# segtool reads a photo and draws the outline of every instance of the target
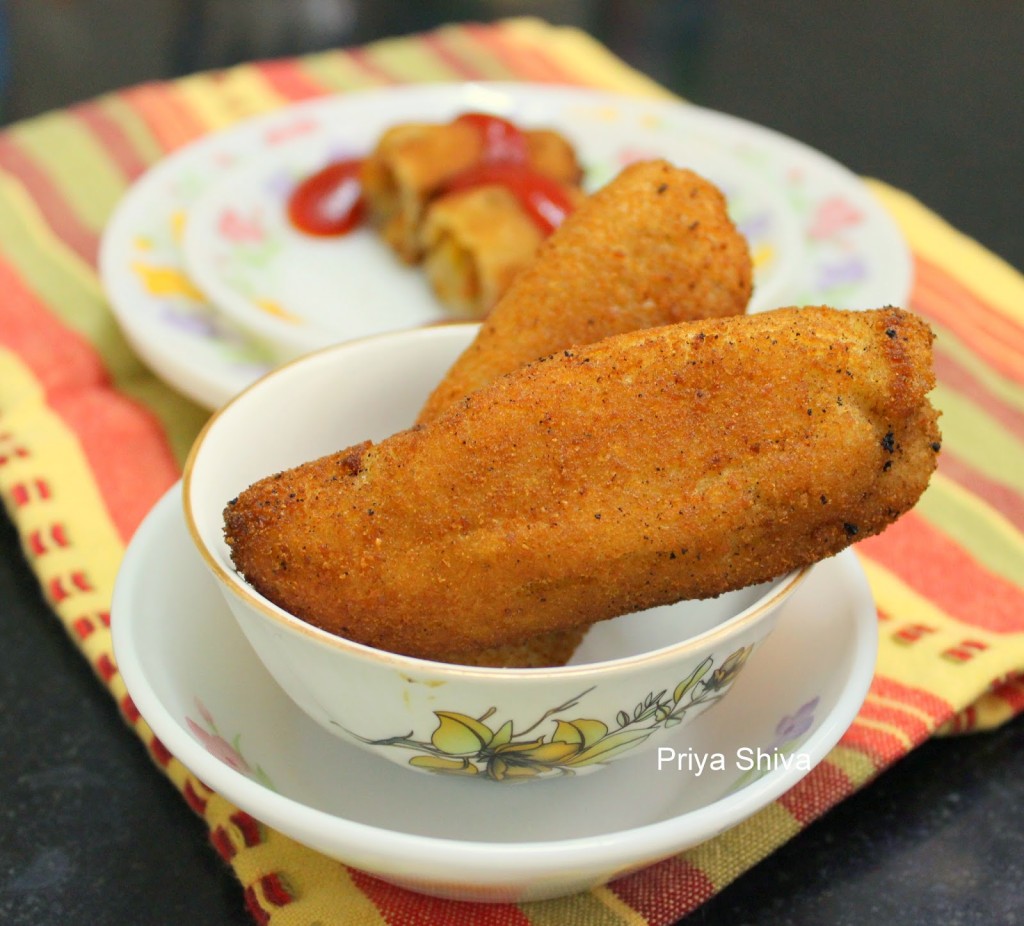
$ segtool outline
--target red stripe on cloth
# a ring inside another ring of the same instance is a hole
[[[1024,711],[1024,678],[1017,678],[999,686],[994,693],[1010,707],[1014,714],[1018,714]]]
[[[68,113],[85,126],[124,175],[127,181],[133,180],[146,170],[148,163],[139,153],[120,125],[105,112],[101,105],[95,102],[91,102],[70,108]]]
[[[422,43],[441,61],[461,78],[467,80],[478,80],[486,78],[485,74],[450,48],[446,40],[444,32],[436,31],[435,32],[425,33],[421,36]]]
[[[861,752],[873,761],[876,766],[880,768],[888,766],[906,754],[910,750],[906,743],[894,734],[863,724],[856,719],[840,740],[840,744],[848,748]]]
[[[1024,435],[1024,412],[1011,406],[993,393],[970,372],[958,363],[955,358],[944,351],[941,340],[933,348],[933,366],[939,382],[959,393],[985,412],[1011,432],[1020,435]]]
[[[245,888],[243,896],[246,908],[258,926],[267,926],[270,921],[270,913],[262,907],[253,886],[249,886]]]
[[[350,48],[343,53],[346,58],[366,74],[372,83],[396,84],[400,82],[392,73],[372,59],[372,52],[365,48]]]
[[[156,140],[165,151],[171,151],[203,135],[207,130],[199,119],[175,94],[172,84],[161,82],[150,82],[134,86],[121,92],[123,100],[136,111]]]
[[[9,133],[0,134],[0,170],[6,171],[23,186],[38,208],[43,220],[49,227],[72,251],[91,265],[95,264],[100,237],[85,225],[74,212],[58,187],[45,172],[38,167],[27,154],[19,148]]]
[[[858,543],[857,551],[882,565],[922,596],[935,603],[944,613],[968,626],[979,627],[997,633],[1024,632],[1024,589],[985,568],[952,540],[912,509],[882,533]]]
[[[915,277],[910,306],[925,317],[941,323],[1003,375],[1017,382],[1024,383],[1024,331],[1012,320],[1004,316],[940,267],[916,255],[915,260]]]
[[[918,716],[896,707],[874,703],[869,700],[862,707],[859,713],[859,718],[883,723],[889,726],[897,728],[908,735],[915,745],[925,741],[934,730],[934,725],[926,723]]]
[[[458,901],[424,895],[392,885],[359,870],[350,868],[349,872],[355,886],[374,904],[383,920],[393,926],[411,926],[417,924],[450,923],[470,923],[474,926],[529,926],[530,920],[519,907],[508,903],[481,903]],[[457,878],[457,872],[453,872],[453,878]]]
[[[983,474],[948,450],[944,450],[939,456],[938,467],[940,472],[988,504],[1020,530],[1024,532],[1024,497],[1014,489]]]
[[[156,418],[144,408],[108,387],[52,395],[49,404],[75,434],[92,471],[109,514],[122,540],[128,541],[143,518],[155,502],[178,479],[178,468],[171,449]],[[123,451],[130,447],[130,455]]]
[[[246,847],[251,847],[260,844],[263,840],[263,833],[262,824],[246,812],[240,810],[230,816],[231,821],[239,832]]]
[[[272,89],[287,100],[298,101],[324,95],[328,89],[308,75],[292,58],[257,62],[254,66]]]
[[[75,436],[93,474],[109,514],[123,541],[127,541],[152,504],[178,478],[178,466],[171,448],[155,415],[113,390],[100,356],[85,339],[59,322],[9,264],[0,259],[0,290],[5,296],[0,302],[0,341],[21,358],[43,389],[50,407]],[[122,451],[129,446],[133,448],[130,456]]]
[[[834,765],[826,761],[820,763],[793,787],[779,798],[779,803],[788,810],[801,825],[805,826],[820,816],[827,810],[854,792],[855,788],[847,775]]]
[[[476,24],[468,24],[463,28],[474,40],[485,46],[522,80],[530,80],[539,82],[579,84],[583,82],[579,77],[566,69],[535,46],[521,44],[498,27]]]
[[[953,708],[951,704],[930,691],[911,687],[893,679],[876,674],[872,681],[870,691],[875,696],[889,700],[897,701],[929,716],[937,726],[949,719],[953,712]]]
[[[612,882],[608,886],[616,896],[634,910],[650,926],[662,926],[675,922],[682,916],[694,910],[715,895],[717,888],[704,871],[681,856],[673,856],[655,864],[635,874]]]

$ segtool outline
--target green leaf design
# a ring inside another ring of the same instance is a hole
[[[572,743],[584,747],[594,744],[609,733],[607,725],[600,721],[590,719],[581,718],[571,721],[558,720],[553,740],[566,743]]]
[[[619,709],[614,716],[618,726],[612,731],[604,721],[585,717],[570,719],[557,716],[576,707],[593,687],[543,712],[534,722],[517,731],[512,720],[505,720],[495,731],[485,722],[498,712],[492,707],[476,718],[456,711],[436,710],[437,726],[428,741],[415,740],[411,734],[364,741],[376,746],[394,746],[418,751],[409,761],[410,766],[437,773],[487,777],[495,781],[574,774],[575,769],[607,762],[647,740],[655,731],[679,725],[691,710],[717,702],[743,666],[753,647],[749,646],[731,653],[716,670],[713,657],[706,658],[675,686],[671,698],[666,698],[667,689],[652,690],[633,704],[632,710]],[[549,736],[541,731],[550,720],[555,726]]]
[[[673,693],[673,701],[678,703],[685,694],[698,684],[711,669],[713,665],[713,659],[709,656],[703,661],[684,679],[677,685]]]
[[[467,759],[454,759],[433,755],[417,755],[408,760],[411,766],[435,772],[472,776],[478,774],[478,769]]]
[[[573,766],[583,766],[607,761],[616,754],[630,749],[647,738],[653,732],[653,728],[643,728],[632,730],[620,730],[603,738],[594,745],[578,753],[569,763]]]

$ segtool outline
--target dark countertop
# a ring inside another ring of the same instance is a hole
[[[988,2],[742,3],[437,3],[431,14],[379,2],[373,12],[397,33],[447,20],[533,11],[555,22],[580,22],[624,58],[695,102],[747,118],[794,136],[864,173],[912,193],[958,228],[1020,268],[1024,266],[1020,200],[1024,131],[1017,101],[1021,85],[1024,9],[1012,2]],[[251,924],[235,877],[208,845],[205,827],[151,761],[40,596],[7,518],[0,517],[0,749],[0,922],[7,924]],[[687,918],[692,924],[1024,923],[1024,717],[996,732],[930,741]],[[190,55],[146,56],[163,71],[127,73],[111,62],[108,79],[121,83],[230,62],[215,56],[231,43],[193,43]],[[6,112],[10,117],[72,100],[46,97],[45,76],[17,58]],[[61,37],[60,29],[43,29],[26,10],[42,3],[12,6],[12,48],[21,56]],[[364,41],[383,30],[367,15],[336,37],[338,45]],[[190,2],[188,28],[202,30],[207,3]],[[292,45],[258,49],[275,55],[313,48],[296,37]],[[76,15],[93,3],[56,5],[49,16]],[[101,30],[102,16],[78,22]]]

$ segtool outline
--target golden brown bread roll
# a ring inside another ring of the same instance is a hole
[[[242,493],[225,511],[226,538],[236,567],[259,592],[304,620],[365,644],[415,656],[459,662],[460,654],[519,644],[541,634],[578,630],[595,621],[683,599],[713,596],[816,562],[883,528],[913,506],[928,482],[939,446],[937,415],[926,397],[932,387],[931,332],[918,317],[893,307],[860,313],[813,307],[689,322],[617,336],[530,364],[477,391],[432,421],[374,444],[362,444],[262,480]]]
[[[459,358],[425,404],[419,419],[425,422],[480,386],[537,358],[571,346],[591,343],[607,336],[693,318],[725,316],[745,312],[752,290],[752,268],[747,242],[729,218],[724,197],[715,185],[689,170],[677,168],[662,160],[633,164],[580,205],[540,247],[534,260],[516,278],[485,320],[476,339]]]

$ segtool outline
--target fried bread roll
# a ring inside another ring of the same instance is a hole
[[[633,164],[582,203],[540,247],[534,260],[518,275],[485,320],[475,340],[458,359],[424,405],[418,421],[428,421],[457,400],[496,378],[538,358],[570,346],[590,343],[610,335],[691,319],[744,313],[752,291],[752,268],[747,242],[729,218],[724,197],[715,185],[694,173],[658,160]]]
[[[483,318],[516,276],[533,258],[545,235],[522,207],[516,195],[507,188],[499,185],[487,185],[442,196],[431,203],[422,226],[423,266],[433,289],[442,303],[456,314],[469,318]],[[578,204],[585,197],[581,191],[565,187],[566,197]]]
[[[445,183],[477,164],[483,156],[485,143],[480,132],[471,125],[455,120],[445,124],[409,123],[392,127],[383,133],[374,150],[364,161],[361,177],[369,220],[404,261],[414,263],[422,257],[420,228],[429,203]],[[576,184],[582,175],[571,144],[556,132],[544,129],[524,129],[523,134],[530,168],[561,183]]]
[[[258,591],[298,617],[338,634],[385,650],[448,661],[491,647],[499,647],[682,599],[713,596],[809,565],[881,530],[915,504],[933,472],[940,439],[936,413],[926,397],[933,384],[930,329],[918,317],[893,307],[858,313],[813,307],[684,323],[621,335],[530,364],[486,386],[428,424],[328,456],[258,482],[226,506],[225,533],[236,568]]]

